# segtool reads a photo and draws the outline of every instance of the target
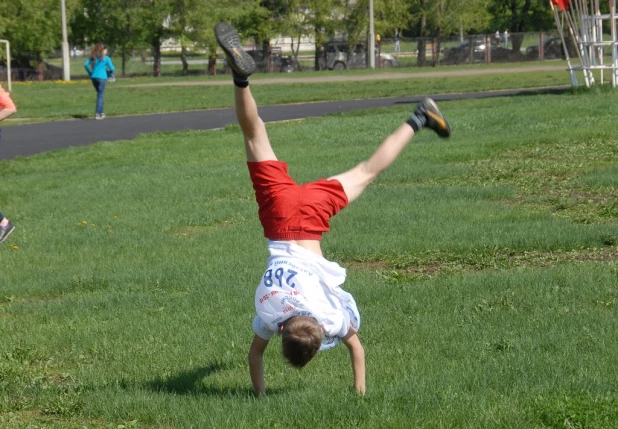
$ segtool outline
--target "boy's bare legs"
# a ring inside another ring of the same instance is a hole
[[[277,160],[276,156],[270,144],[264,123],[258,114],[257,105],[252,95],[249,85],[243,88],[234,85],[235,99],[235,106],[237,118],[244,135],[247,161],[254,162],[273,160]]]
[[[433,129],[441,137],[450,137],[450,127],[432,99],[424,99],[406,122],[384,140],[370,158],[348,171],[332,177],[341,183],[348,198],[348,202],[352,202],[360,196],[366,188],[370,184],[385,170],[394,162],[419,130],[425,127]]]
[[[244,135],[247,160],[251,162],[273,160],[278,160],[270,144],[264,124],[258,114],[257,106],[249,88],[248,78],[255,70],[255,64],[253,60],[242,48],[238,35],[233,27],[227,23],[221,22],[216,25],[215,34],[219,44],[226,54],[228,64],[232,68],[235,91],[235,105],[237,117]],[[439,110],[434,101],[430,99],[423,99],[406,122],[387,138],[383,142],[369,159],[346,172],[331,178],[340,181],[350,203],[361,195],[365,188],[377,178],[379,174],[391,165],[418,131],[425,127],[432,129],[441,137],[450,137],[450,126]]]
[[[330,178],[338,180],[342,185],[350,203],[356,199],[361,195],[368,185],[372,183],[376,178],[394,162],[414,136],[414,131],[408,124],[404,123],[393,133],[386,138],[370,158],[348,171]]]
[[[233,26],[225,22],[219,22],[215,27],[215,35],[218,43],[225,53],[228,65],[232,70],[234,85],[236,114],[244,136],[247,161],[254,162],[273,160],[277,160],[268,138],[264,124],[258,114],[257,106],[249,87],[249,78],[256,68],[253,58],[243,50],[239,36]]]

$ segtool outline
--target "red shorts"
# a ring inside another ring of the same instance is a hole
[[[247,162],[250,174],[259,208],[259,217],[263,227],[265,237],[272,240],[298,240],[307,239],[320,240],[323,234],[329,230],[329,219],[336,214],[349,203],[342,184],[337,180],[329,180],[323,179],[302,185],[296,184],[287,172],[287,163],[279,161],[264,161],[262,162]]]

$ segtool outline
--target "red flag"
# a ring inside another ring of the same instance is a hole
[[[552,4],[553,4],[558,7],[560,11],[564,11],[568,9],[569,4],[569,0],[551,0]]]

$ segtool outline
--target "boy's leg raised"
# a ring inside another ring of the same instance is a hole
[[[255,70],[255,64],[252,58],[243,50],[236,30],[229,23],[221,22],[216,25],[215,30],[217,41],[225,53],[229,65],[233,74],[235,98],[235,108],[238,121],[244,136],[247,161],[254,162],[273,160],[278,160],[270,144],[264,123],[258,115],[257,105],[252,95],[249,85],[249,77]]]
[[[258,114],[257,106],[249,87],[241,88],[235,85],[235,104],[236,114],[244,136],[247,161],[254,162],[273,160],[278,160],[271,146],[264,123]]]
[[[373,154],[365,161],[348,171],[330,178],[339,181],[342,185],[350,203],[359,197],[369,184],[373,182],[376,178],[394,162],[417,132],[426,127],[432,129],[441,137],[450,137],[450,126],[433,100],[427,98],[420,102],[417,108],[403,124],[383,141]]]

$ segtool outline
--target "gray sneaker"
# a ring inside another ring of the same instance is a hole
[[[245,79],[255,72],[256,68],[255,62],[251,56],[245,51],[242,48],[239,37],[234,27],[225,22],[219,22],[215,28],[215,32],[216,40],[223,50],[225,52],[228,64],[239,77]]]
[[[7,225],[5,226],[0,226],[0,243],[1,243],[12,233],[15,228],[13,224],[9,221]]]

